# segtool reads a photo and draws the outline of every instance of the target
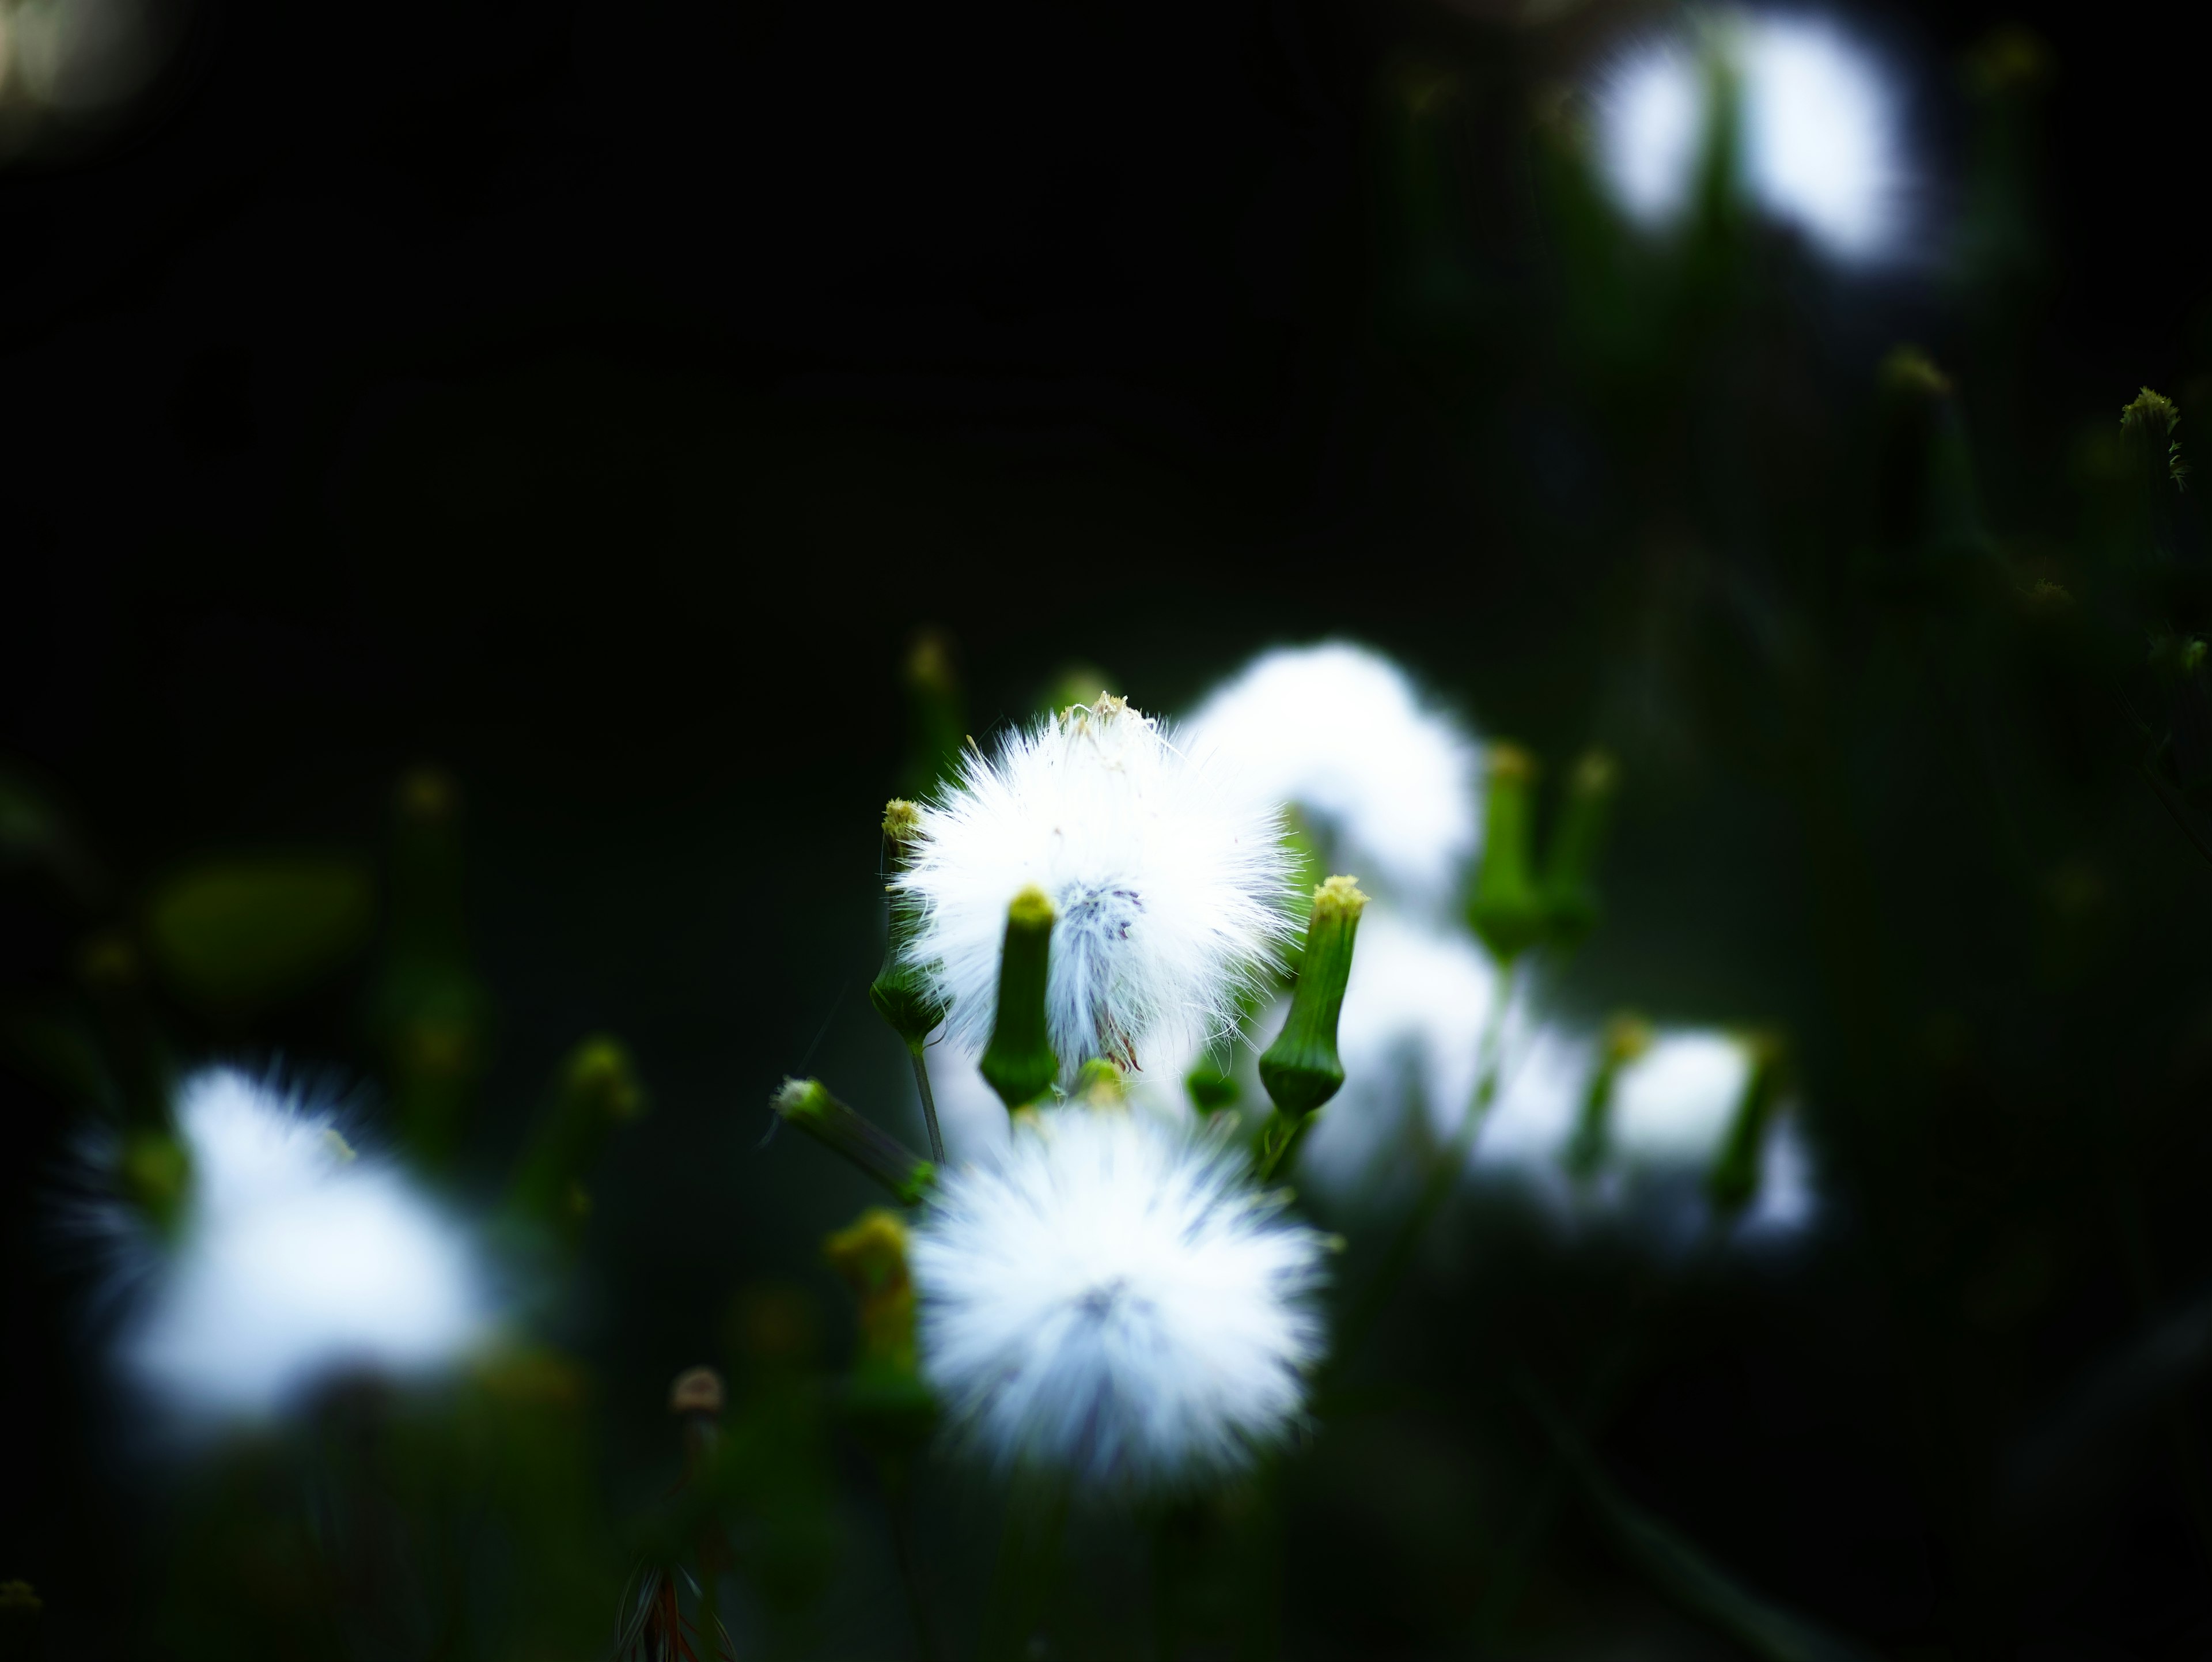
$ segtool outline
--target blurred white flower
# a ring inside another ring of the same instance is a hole
[[[143,1306],[123,1336],[120,1358],[128,1373],[184,1410],[221,1416],[268,1415],[325,1376],[356,1367],[392,1374],[416,1373],[449,1361],[485,1331],[489,1310],[478,1267],[464,1233],[434,1211],[397,1167],[347,1149],[329,1112],[318,1112],[233,1068],[197,1073],[179,1088],[176,1119],[191,1164],[191,1187],[173,1247],[163,1253]]]
[[[1492,961],[1466,930],[1414,922],[1376,902],[1364,915],[1337,1035],[1346,1082],[1326,1108],[1301,1149],[1300,1173],[1334,1193],[1372,1186],[1380,1192],[1413,1174],[1420,1150],[1447,1141],[1459,1130],[1477,1088],[1484,1038],[1501,981]],[[1501,1085],[1474,1149],[1474,1166],[1538,1169],[1564,1146],[1589,1070],[1587,1046],[1516,1009],[1508,1011],[1500,1035]]]
[[[1346,642],[1265,652],[1209,697],[1184,729],[1187,746],[1194,756],[1228,754],[1260,789],[1293,804],[1331,839],[1334,869],[1358,873],[1363,882],[1407,904],[1449,905],[1479,839],[1480,791],[1476,745],[1452,716],[1425,705],[1404,671],[1383,654]]]
[[[1596,102],[1600,165],[1624,207],[1638,219],[1656,226],[1677,220],[1689,204],[1711,121],[1710,53],[1734,71],[1740,92],[1741,186],[1765,212],[1802,230],[1828,253],[1846,261],[1869,262],[1900,253],[1906,240],[1914,181],[1898,93],[1879,59],[1833,21],[1811,15],[1723,15],[1694,38],[1679,35],[1650,41],[1621,56],[1598,79]]]
[[[1067,1108],[1047,1111],[984,1166],[947,1173],[915,1231],[909,1259],[920,1302],[922,1367],[959,1432],[1000,1465],[1036,1463],[1096,1482],[1165,1487],[1235,1470],[1290,1428],[1303,1406],[1303,1373],[1321,1356],[1324,1335],[1310,1297],[1322,1282],[1322,1238],[1279,1215],[1279,1202],[1250,1187],[1241,1147],[1193,1140],[1185,1130],[1137,1111]]]
[[[1469,1176],[1511,1180],[1561,1220],[1626,1210],[1668,1233],[1692,1234],[1704,1215],[1704,1179],[1716,1160],[1751,1076],[1752,1055],[1743,1040],[1717,1030],[1669,1029],[1616,1075],[1608,1122],[1607,1172],[1596,1184],[1577,1185],[1565,1172],[1565,1155],[1597,1068],[1598,1037],[1516,1009],[1508,1011],[1500,1038],[1500,1089],[1474,1146]],[[1346,1082],[1322,1113],[1299,1153],[1299,1178],[1331,1195],[1387,1198],[1413,1182],[1420,1159],[1456,1133],[1477,1087],[1482,1043],[1500,982],[1495,967],[1466,930],[1422,925],[1374,904],[1364,915],[1338,1032]],[[1741,1223],[1768,1233],[1791,1233],[1809,1225],[1817,1208],[1808,1152],[1787,1117],[1768,1130],[1758,1196]]]
[[[895,881],[920,907],[908,958],[934,977],[951,1007],[945,1031],[963,1052],[979,1054],[991,1033],[1008,904],[1024,886],[1040,886],[1055,905],[1047,1001],[1051,1043],[1069,1075],[1093,1056],[1140,1067],[1148,1056],[1183,1056],[1234,1024],[1239,995],[1265,973],[1291,934],[1288,854],[1274,801],[1255,793],[1224,757],[1194,763],[1157,723],[1118,698],[1103,696],[1012,735],[990,760],[970,752],[958,782],[922,807],[908,865]]]

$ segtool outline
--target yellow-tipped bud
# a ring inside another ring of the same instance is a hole
[[[1488,753],[1485,841],[1481,862],[1468,910],[1469,924],[1495,959],[1509,964],[1543,939],[1549,922],[1548,910],[1534,881],[1533,868],[1534,760],[1528,752],[1509,743],[1492,744]]]
[[[1033,885],[1019,892],[1010,904],[1003,947],[994,1029],[978,1067],[1011,1112],[1036,1102],[1048,1091],[1058,1072],[1058,1062],[1050,1046],[1046,1003],[1050,934],[1057,915],[1048,895]]]
[[[904,1204],[917,1202],[935,1181],[935,1168],[830,1093],[817,1079],[787,1079],[771,1099],[771,1106],[779,1117],[827,1146],[888,1188]]]

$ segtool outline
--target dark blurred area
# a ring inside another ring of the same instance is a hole
[[[795,1446],[829,1434],[781,1395],[789,1370],[849,1349],[850,1305],[819,1244],[873,1197],[813,1148],[768,1136],[776,1081],[835,1061],[841,1093],[908,1117],[904,1057],[865,998],[882,950],[878,813],[913,776],[909,682],[919,631],[939,631],[975,734],[1027,717],[1076,661],[1147,709],[1182,709],[1262,645],[1342,634],[1394,651],[1480,726],[1562,760],[1595,736],[1624,758],[1606,925],[1557,989],[1566,1004],[1786,1029],[1832,1208],[1817,1249],[1693,1275],[1589,1440],[1613,1486],[1566,1496],[1524,1382],[1577,1403],[1656,1275],[1626,1255],[1568,1251],[1516,1215],[1466,1216],[1382,1334],[1372,1394],[1251,1495],[1186,1517],[1194,1654],[2185,1657],[2212,1650],[2212,1230],[2209,1228],[2212,708],[2185,642],[2212,624],[2199,478],[2170,490],[2117,420],[2145,384],[2178,401],[2186,457],[2212,378],[2189,195],[2197,67],[2147,23],[2089,9],[1954,4],[1847,13],[1891,54],[1929,186],[1925,258],[1839,272],[1790,234],[1720,210],[1671,253],[1642,256],[1575,172],[1573,88],[1658,10],[1583,3],[856,9],[740,0],[373,10],[198,2],[143,17],[159,52],[95,120],[0,119],[0,1002],[8,1021],[1,1577],[38,1587],[52,1655],[124,1656],[171,1586],[176,1519],[112,1391],[46,1204],[81,1103],[37,1036],[82,997],[88,940],[132,940],[179,1052],[340,1069],[404,1118],[415,1079],[386,1020],[416,823],[451,831],[466,925],[467,1112],[451,1131],[456,1190],[494,1190],[578,1041],[619,1035],[650,1104],[604,1155],[560,1342],[580,1379],[527,1398],[589,1403],[601,1451],[575,1489],[642,1507],[681,1470],[667,1381],[708,1361]],[[904,1617],[863,1458],[840,1444],[830,1495],[769,1460],[760,1480],[801,1523],[761,1549],[774,1654],[904,1654]],[[171,939],[210,875],[275,864],[317,923],[264,978],[202,975]],[[1656,1515],[1807,1624],[1760,1644],[1622,1546]],[[1151,1653],[1117,1594],[1134,1551],[1101,1524],[1069,1591],[1067,1655]],[[944,1474],[923,1481],[949,1603],[988,1550],[950,1544],[985,1502]],[[1279,1629],[1225,1641],[1202,1582],[1279,1597]]]

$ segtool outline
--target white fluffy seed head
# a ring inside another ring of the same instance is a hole
[[[1148,1054],[1183,1055],[1233,1025],[1240,994],[1269,971],[1292,930],[1290,858],[1275,801],[1255,793],[1224,759],[1194,763],[1158,724],[1118,698],[1104,695],[1012,734],[989,759],[971,752],[957,782],[922,807],[908,864],[895,885],[916,904],[918,924],[906,952],[950,1003],[949,1033],[970,1055],[981,1050],[991,1032],[1008,903],[1025,886],[1040,886],[1054,904],[1047,1005],[1051,1042],[1066,1075],[1094,1056],[1140,1067]]]
[[[1480,797],[1477,746],[1456,719],[1424,702],[1404,671],[1388,657],[1364,647],[1337,642],[1266,652],[1208,697],[1184,729],[1192,754],[1229,753],[1258,788],[1295,805],[1333,841],[1329,861],[1336,870],[1356,870],[1401,905],[1449,905],[1479,842]]]
[[[174,1245],[161,1254],[141,1306],[120,1337],[119,1360],[131,1376],[185,1413],[223,1418],[270,1414],[323,1377],[353,1367],[393,1374],[416,1373],[451,1361],[485,1332],[489,1312],[478,1263],[462,1231],[434,1210],[397,1167],[372,1155],[356,1155],[338,1134],[334,1118],[233,1068],[212,1068],[191,1076],[179,1089],[175,1118],[191,1162],[191,1186]]]
[[[1324,1335],[1312,1298],[1322,1279],[1323,1238],[1280,1215],[1279,1200],[1251,1188],[1240,1153],[1136,1111],[1067,1109],[1047,1111],[988,1165],[948,1173],[915,1229],[909,1259],[920,1302],[922,1365],[959,1435],[1002,1468],[1027,1464],[1066,1471],[1091,1485],[1155,1489],[1201,1482],[1238,1468],[1292,1427],[1303,1406],[1304,1373],[1321,1356]]]

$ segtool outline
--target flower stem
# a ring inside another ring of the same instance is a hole
[[[1018,1470],[1011,1485],[979,1654],[982,1662],[1016,1662],[1028,1655],[1057,1582],[1071,1488],[1064,1474]]]
[[[1518,958],[1504,961],[1482,1038],[1475,1091],[1453,1136],[1431,1157],[1422,1190],[1377,1269],[1340,1330],[1334,1361],[1340,1366],[1359,1348],[1380,1318],[1415,1258],[1426,1233],[1455,1185],[1500,1087],[1504,1026],[1515,989]]]
[[[884,1488],[895,1559],[908,1601],[913,1627],[916,1662],[936,1662],[938,1653],[933,1639],[915,1549],[906,1483],[886,1476]]]
[[[932,1163],[941,1169],[945,1166],[945,1155],[937,1110],[930,1081],[922,1043],[917,1040],[908,1043],[909,1055],[923,1111]]]

